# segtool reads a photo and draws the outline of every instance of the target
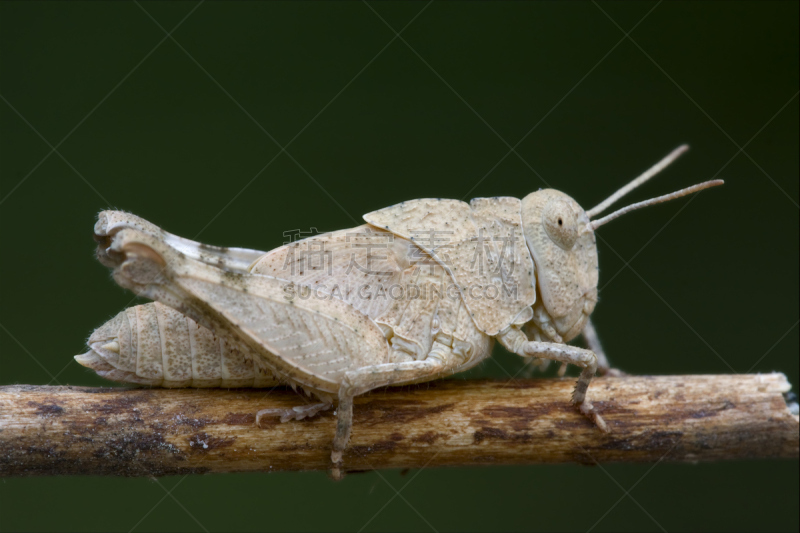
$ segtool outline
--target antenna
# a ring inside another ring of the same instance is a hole
[[[586,212],[589,218],[593,218],[601,213],[621,198],[656,175],[689,149],[688,144],[684,144],[675,149],[655,165],[620,189],[596,206]]]
[[[631,211],[675,199],[700,191],[704,189],[724,184],[724,180],[711,180],[661,196],[629,205],[595,221],[591,221],[589,224],[593,230]]]

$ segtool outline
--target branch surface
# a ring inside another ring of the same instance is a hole
[[[790,413],[783,395],[791,388],[783,373],[754,375],[633,376],[594,379],[588,393],[612,431],[603,434],[569,404],[574,378],[501,381],[439,381],[417,386],[380,390],[355,399],[353,436],[344,458],[347,470],[576,462],[581,463],[676,461],[690,462],[763,458],[798,458],[799,418]],[[289,408],[310,401],[290,390],[148,389],[59,387],[18,385],[0,387],[0,476],[63,475],[161,476],[191,473],[328,469],[336,418],[331,410],[311,419],[281,423],[277,420],[262,420],[262,427],[255,427],[255,412],[265,408]]]

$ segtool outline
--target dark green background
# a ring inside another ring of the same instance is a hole
[[[97,212],[109,207],[131,211],[177,234],[215,244],[270,249],[283,243],[282,231],[315,226],[323,231],[355,226],[363,213],[410,198],[524,195],[549,183],[590,208],[682,142],[693,149],[668,171],[624,202],[646,198],[718,176],[728,181],[723,188],[628,216],[600,230],[601,300],[593,317],[611,360],[636,375],[781,371],[798,384],[798,3],[792,2],[499,2],[250,3],[202,3],[166,41],[165,34],[198,4],[190,2],[41,2],[0,2],[0,117],[2,121],[0,215],[2,238],[0,383],[62,384],[108,384],[71,361],[93,329],[133,301],[94,259],[91,231]],[[394,493],[378,473],[354,475],[336,484],[320,473],[162,478],[162,487],[180,486],[141,520],[166,494],[160,485],[148,479],[70,478],[6,479],[0,484],[1,530],[199,530],[358,530],[375,515],[366,530],[610,530],[798,530],[798,462],[755,461],[693,465],[550,466],[425,470],[382,510]],[[493,360],[471,374],[502,378],[519,370],[520,361],[499,348]],[[399,489],[417,473],[383,472],[385,481]],[[517,150],[482,179],[526,133]],[[643,476],[630,495],[605,514]],[[399,40],[391,38],[415,16]]]

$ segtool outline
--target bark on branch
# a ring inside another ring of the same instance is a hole
[[[347,470],[451,466],[576,462],[590,464],[597,462],[708,461],[753,458],[798,458],[798,417],[790,413],[783,395],[791,387],[782,373],[764,375],[728,375],[597,378],[590,388],[591,398],[610,426],[611,434],[602,433],[568,404],[575,379],[547,379],[504,381],[446,381],[374,392],[356,399],[353,437],[344,458]],[[255,414],[259,409],[293,407],[304,400],[290,390],[141,389],[20,386],[0,387],[0,476],[75,475],[155,476],[190,473],[327,469],[336,420],[331,410],[313,419],[283,423],[272,419],[255,428]]]

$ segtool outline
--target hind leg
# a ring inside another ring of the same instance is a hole
[[[103,211],[98,216],[98,220],[94,229],[94,239],[99,244],[97,252],[98,259],[105,265],[111,267],[115,266],[113,259],[107,256],[107,248],[110,244],[110,239],[119,231],[125,229],[134,229],[157,238],[178,252],[189,258],[229,271],[241,273],[247,273],[251,264],[267,253],[266,252],[248,249],[220,247],[203,244],[167,232],[155,225],[135,215],[121,211]]]

